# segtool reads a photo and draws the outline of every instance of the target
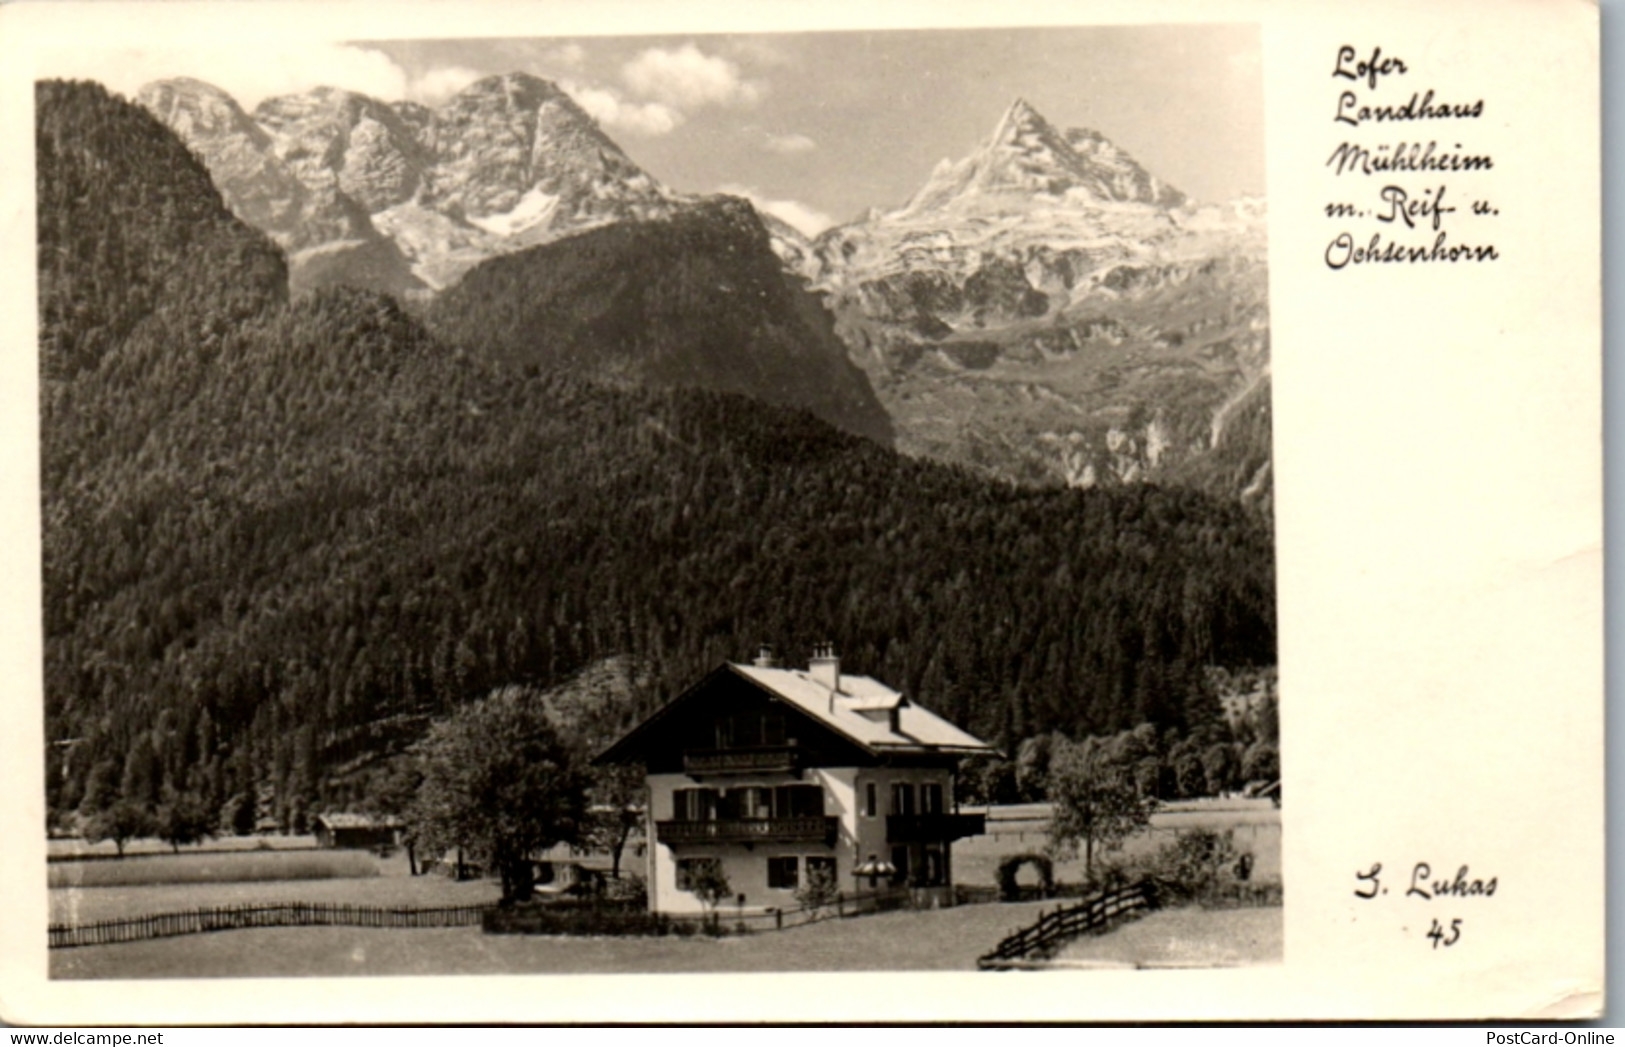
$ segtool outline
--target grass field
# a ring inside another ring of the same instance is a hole
[[[834,970],[968,970],[1005,935],[1030,923],[1051,903],[983,904],[938,911],[891,913],[728,939],[636,939],[485,936],[478,929],[380,930],[338,927],[240,930],[152,941],[51,951],[51,976],[64,978],[575,972],[660,972]],[[458,883],[439,876],[410,877],[404,855],[381,860],[363,852],[275,852],[252,850],[230,854],[194,852],[121,861],[55,862],[50,869],[151,868],[225,870],[230,862],[273,862],[337,856],[368,866],[362,877],[66,887],[51,890],[51,921],[79,923],[205,907],[285,902],[424,907],[479,905],[497,900],[499,889],[492,881]],[[1204,912],[1197,910],[1158,913],[1074,945],[1068,964],[1251,963],[1279,961],[1281,909]],[[1210,801],[1171,806],[1154,816],[1151,828],[1128,842],[1124,855],[1151,852],[1183,828],[1235,829],[1238,849],[1254,851],[1256,880],[1280,879],[1280,815],[1267,803]],[[987,834],[954,844],[954,880],[967,885],[992,885],[1002,856],[1044,849],[1048,811],[1034,805],[990,811]],[[1055,873],[1062,882],[1082,880],[1082,861],[1059,862]]]
[[[1129,921],[1106,935],[1081,938],[1069,944],[1054,960],[1052,966],[1211,967],[1280,963],[1283,955],[1283,909],[1275,907],[1231,910],[1173,909],[1151,913],[1140,919]]]
[[[532,973],[659,973],[749,971],[975,970],[975,959],[1007,934],[1035,920],[1044,906],[1038,903],[974,905],[926,912],[901,912],[827,921],[777,932],[726,938],[571,938],[482,934],[477,928],[434,930],[382,930],[330,928],[244,930],[116,945],[53,950],[49,959],[52,978],[240,977]]]
[[[223,836],[180,848],[182,854],[225,851],[252,851],[314,849],[316,845],[315,836],[308,835],[277,835]],[[54,859],[83,856],[117,859],[117,846],[112,840],[104,840],[93,844],[81,838],[55,838],[47,840],[47,855]],[[125,848],[126,856],[149,854],[172,854],[172,846],[157,838],[142,838],[128,841]]]
[[[252,881],[275,881],[373,877],[378,875],[377,860],[368,852],[340,850],[306,851],[264,851],[209,852],[147,855],[111,861],[61,861],[48,864],[48,885],[52,888],[97,888],[173,884],[207,884]]]
[[[201,884],[167,884],[86,889],[60,889],[50,891],[50,922],[85,924],[103,920],[221,906],[301,902],[389,907],[447,907],[482,904],[497,901],[501,888],[493,881],[456,882],[441,876],[399,877],[385,875],[359,879],[294,880]]]

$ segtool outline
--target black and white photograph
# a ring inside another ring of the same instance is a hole
[[[0,542],[8,546],[0,821],[0,1003],[6,1020],[123,1023],[1061,1022],[1574,1017],[1601,1010],[1603,656],[1595,8],[1582,0],[1490,0],[1469,20],[1448,0],[1053,2],[1004,13],[973,4],[678,4],[62,3],[0,7],[0,237],[8,251],[0,355]]]
[[[1258,27],[1197,25],[588,38],[354,41],[248,64],[230,51],[112,56],[100,74],[40,79],[36,99],[51,976],[58,978],[1206,966],[1280,963],[1282,939],[1268,312]]]

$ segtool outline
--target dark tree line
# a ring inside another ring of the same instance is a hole
[[[71,309],[47,310],[45,336],[73,350],[71,367],[46,363],[42,419],[48,789],[52,810],[102,811],[123,800],[156,809],[168,795],[189,796],[239,830],[267,814],[296,827],[318,808],[355,801],[368,768],[468,700],[512,683],[547,688],[606,658],[629,655],[639,667],[636,691],[615,714],[621,724],[678,692],[710,668],[770,641],[793,659],[829,638],[852,669],[883,679],[974,731],[1011,747],[1042,732],[1111,733],[1146,723],[1183,732],[1219,715],[1198,681],[1205,667],[1274,664],[1273,538],[1252,512],[1194,491],[1148,487],[1094,492],[1010,487],[900,456],[801,413],[715,393],[602,387],[502,355],[444,346],[385,296],[338,290],[282,304],[279,269],[241,229],[196,241],[211,260],[132,305],[119,294],[172,261],[167,246],[193,228],[232,229],[215,195],[148,214],[99,206],[114,182],[150,195],[214,192],[175,187],[185,163],[128,168],[125,158],[181,148],[145,114],[87,85],[55,85],[41,89],[41,265],[79,274],[108,235],[132,246],[104,270],[108,315],[130,318],[118,337],[96,342]],[[45,199],[70,169],[85,187]],[[73,128],[100,119],[117,133],[81,136]]]

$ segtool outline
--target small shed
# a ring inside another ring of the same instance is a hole
[[[374,816],[363,814],[343,812],[318,814],[313,821],[317,847],[325,848],[374,850],[399,846],[404,825],[399,818],[392,816]]]

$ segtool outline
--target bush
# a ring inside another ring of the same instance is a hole
[[[1086,895],[1110,891],[1147,878],[1154,883],[1160,901],[1165,904],[1196,903],[1212,909],[1280,905],[1282,895],[1280,882],[1259,882],[1251,880],[1254,862],[1252,852],[1237,852],[1232,832],[1197,829],[1185,831],[1155,852],[1136,859],[1104,863],[1084,886]]]
[[[603,894],[605,902],[625,904],[632,907],[643,908],[647,907],[647,885],[643,877],[633,873],[623,873],[620,877],[607,880]]]
[[[796,890],[794,897],[803,908],[816,915],[836,902],[838,886],[833,870],[823,866],[811,866],[806,877],[806,882]]]
[[[486,934],[534,934],[568,936],[670,936],[686,937],[701,933],[720,936],[729,932],[714,919],[687,919],[651,912],[620,903],[553,901],[537,901],[488,910],[482,917],[482,927]]]
[[[1243,863],[1234,845],[1233,830],[1192,829],[1179,833],[1174,841],[1164,845],[1141,863],[1138,872],[1155,880],[1161,897],[1166,901],[1191,901],[1206,904],[1216,901],[1220,894],[1236,884],[1236,868]]]
[[[997,871],[1000,901],[1020,901],[1024,892],[1017,880],[1017,874],[1022,864],[1032,864],[1038,871],[1040,878],[1040,897],[1052,897],[1055,893],[1055,885],[1052,860],[1045,855],[1032,853],[1005,856],[1001,861]]]

